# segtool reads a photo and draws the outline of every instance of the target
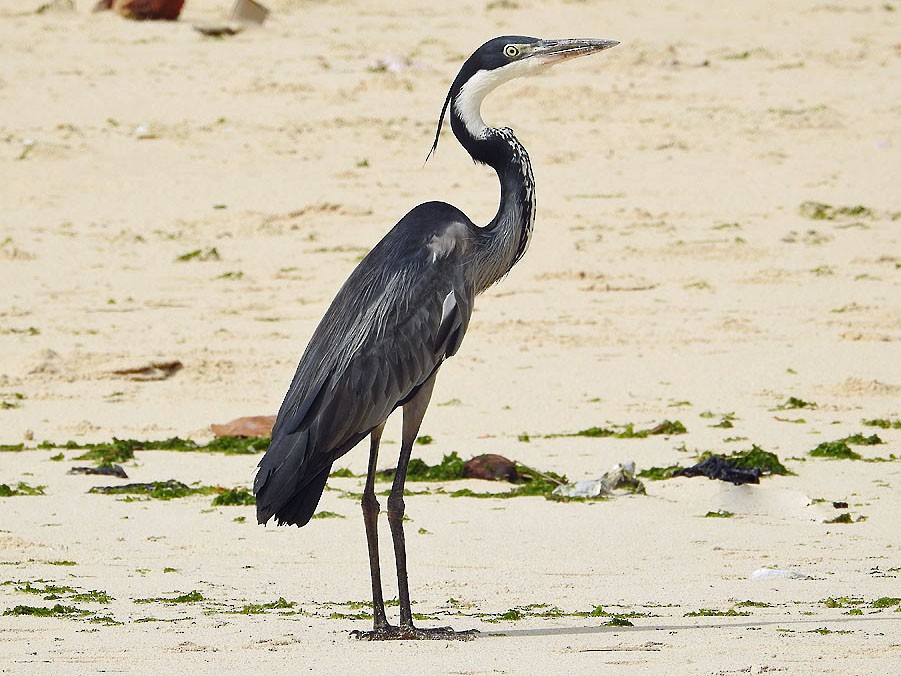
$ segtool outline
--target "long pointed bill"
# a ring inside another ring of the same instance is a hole
[[[558,40],[540,40],[532,45],[527,58],[538,62],[544,65],[552,65],[570,59],[588,55],[614,47],[619,44],[619,41],[598,39],[560,39]]]

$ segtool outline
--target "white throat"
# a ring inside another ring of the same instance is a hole
[[[527,59],[514,62],[499,68],[491,70],[480,70],[469,79],[460,89],[453,102],[454,109],[471,135],[478,139],[484,138],[488,127],[482,119],[480,109],[483,101],[487,94],[511,79],[536,73],[543,69],[545,65],[535,60]]]

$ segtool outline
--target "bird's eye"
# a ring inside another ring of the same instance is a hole
[[[514,58],[516,57],[521,53],[518,47],[514,45],[507,45],[504,49],[504,54],[509,58]]]

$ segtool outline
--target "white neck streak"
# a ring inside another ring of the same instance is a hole
[[[485,139],[488,127],[482,119],[480,109],[484,98],[492,91],[509,80],[538,72],[543,68],[543,64],[527,59],[526,60],[513,62],[505,66],[491,70],[481,70],[474,74],[460,89],[456,96],[453,104],[456,112],[465,125],[468,132],[476,139]]]

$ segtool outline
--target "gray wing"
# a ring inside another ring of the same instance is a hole
[[[413,210],[388,234],[358,266],[336,296],[307,347],[277,417],[269,449],[260,462],[254,486],[260,523],[274,516],[281,522],[304,524],[313,513],[333,461],[351,449],[398,406],[411,397],[445,359],[457,352],[471,316],[474,291],[466,278],[466,257],[471,244],[471,224],[457,209],[438,203],[428,203]]]

